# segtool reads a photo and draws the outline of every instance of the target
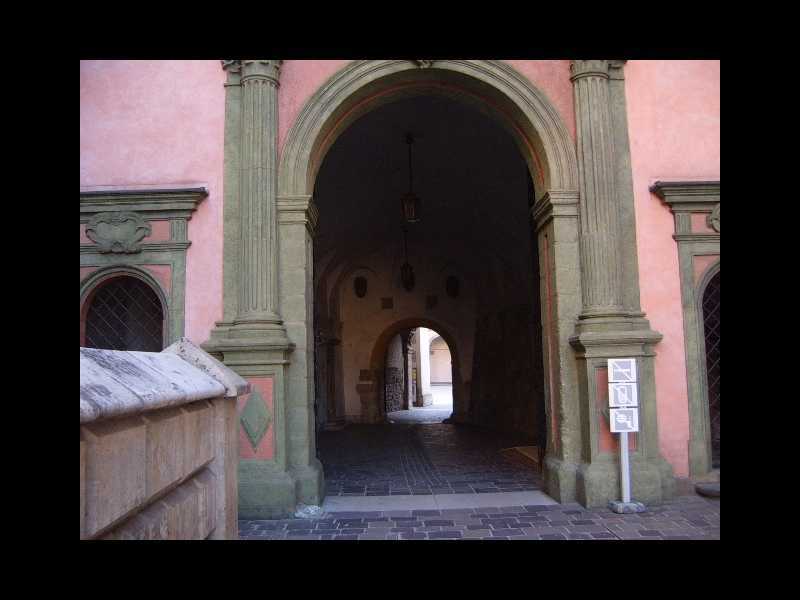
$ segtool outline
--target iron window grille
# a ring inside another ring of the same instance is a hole
[[[702,302],[706,358],[707,380],[712,456],[712,468],[718,468],[720,463],[720,273],[717,273],[708,284],[704,293]]]
[[[107,281],[100,286],[91,297],[86,319],[85,346],[100,349],[160,352],[164,345],[164,313],[161,301],[153,289],[146,283],[136,277],[120,276]]]

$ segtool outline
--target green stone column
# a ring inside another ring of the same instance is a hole
[[[277,185],[278,88],[282,60],[231,60],[222,62],[229,75],[226,86],[225,160],[224,173],[224,319],[217,324],[204,348],[251,382],[256,391],[265,380],[271,380],[272,392],[271,405],[272,448],[253,450],[265,458],[239,458],[239,513],[242,518],[271,518],[285,516],[293,512],[298,501],[297,482],[291,468],[287,437],[290,410],[286,407],[289,388],[288,370],[294,345],[289,339],[279,308],[279,263]],[[257,401],[266,403],[258,409],[269,413],[268,400],[259,396]]]
[[[609,73],[612,65],[608,60],[574,60],[571,69],[575,103],[580,195],[580,233],[581,283],[583,307],[570,342],[576,352],[581,426],[581,460],[577,475],[576,489],[578,501],[587,506],[601,506],[620,497],[618,453],[608,435],[607,384],[607,358],[632,357],[637,359],[639,374],[640,431],[636,436],[636,449],[631,452],[632,492],[634,499],[646,502],[659,502],[673,495],[674,479],[671,466],[660,455],[658,438],[654,368],[655,346],[663,336],[651,329],[643,314],[627,300],[622,282],[638,281],[638,275],[629,271],[638,264],[628,253],[635,253],[635,246],[624,242],[635,238],[635,231],[624,230],[635,226],[630,220],[622,221],[623,211],[631,209],[623,203],[625,186],[630,185],[630,168],[619,168],[627,154],[627,136],[620,135],[620,128],[626,127],[624,120],[614,116]]]

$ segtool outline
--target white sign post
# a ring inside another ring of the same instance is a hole
[[[644,511],[645,507],[642,503],[632,501],[630,494],[630,478],[628,433],[639,431],[638,416],[638,393],[636,359],[608,359],[608,368],[610,421],[610,429],[612,433],[619,433],[620,445],[621,485],[622,501],[611,501],[608,506],[613,511],[619,513],[635,513]]]

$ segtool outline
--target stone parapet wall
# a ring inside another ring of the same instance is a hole
[[[81,348],[80,503],[80,539],[237,539],[237,475],[238,449],[236,397],[249,391],[249,384],[223,365],[183,338],[160,353],[124,352]]]

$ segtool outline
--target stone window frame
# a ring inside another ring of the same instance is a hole
[[[689,471],[691,477],[702,477],[711,472],[711,442],[705,344],[702,308],[702,296],[711,278],[720,272],[720,181],[668,182],[657,181],[649,190],[656,195],[669,207],[674,216],[675,232],[673,236],[678,248],[684,333],[689,417]],[[695,280],[695,257],[716,257]],[[705,231],[697,231],[693,226],[693,215],[705,215]]]
[[[80,241],[80,266],[82,274],[80,284],[80,308],[83,316],[86,302],[102,280],[115,274],[133,274],[152,286],[164,304],[164,347],[183,337],[185,328],[185,304],[186,252],[191,243],[188,239],[188,223],[197,207],[209,194],[205,186],[167,189],[124,189],[80,191],[81,212],[80,221],[83,235],[85,225],[96,222],[98,216],[123,216],[147,227],[151,221],[167,221],[169,225],[169,240],[149,242],[150,230],[144,239],[138,240],[120,229],[121,245],[109,248],[88,239]],[[149,269],[148,265],[169,266],[170,273],[168,290]],[[83,269],[94,269],[84,276]]]
[[[81,284],[80,314],[81,324],[80,339],[81,347],[85,347],[85,326],[91,304],[95,295],[100,289],[114,280],[123,277],[133,277],[147,285],[155,294],[161,304],[162,314],[162,349],[169,345],[168,336],[170,329],[170,316],[166,292],[158,282],[149,272],[137,267],[111,266],[94,271],[83,280]]]

